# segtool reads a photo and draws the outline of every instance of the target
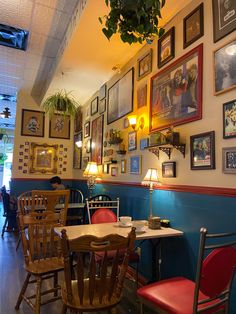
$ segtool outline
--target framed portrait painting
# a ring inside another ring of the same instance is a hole
[[[129,132],[128,135],[128,151],[136,150],[137,148],[137,131],[132,131],[134,132]]]
[[[214,91],[215,95],[225,92],[232,89],[236,87],[236,55],[235,51],[236,43],[236,39],[235,39],[222,47],[214,51]]]
[[[137,79],[139,80],[146,76],[147,74],[151,73],[152,69],[152,49],[150,49],[150,50],[138,59],[138,63],[137,65],[138,69],[137,70]]]
[[[222,162],[223,172],[227,174],[227,173],[232,174],[236,174],[236,147],[228,147],[222,149]]]
[[[176,177],[176,162],[163,162],[162,165],[162,177],[165,178],[171,178]]]
[[[141,174],[141,155],[137,155],[135,156],[131,156],[130,159],[130,174]]]
[[[235,30],[236,30],[236,4],[235,0],[212,0],[213,18],[213,28],[214,42],[216,42],[227,35]]]
[[[151,78],[150,125],[150,132],[158,131],[178,125],[197,120],[202,118],[202,63],[203,45],[201,44],[158,73]]]
[[[37,111],[33,110],[22,109],[22,114],[21,131],[21,135],[23,136],[27,136],[44,137],[44,127],[45,117],[45,113],[41,111]]]
[[[57,172],[58,150],[58,145],[41,144],[35,143],[31,143],[30,150],[30,155],[29,172],[32,173],[40,173],[44,174],[47,173],[51,173],[56,174]]]
[[[169,31],[165,32],[165,33],[158,41],[158,68],[160,68],[166,64],[172,59],[175,57],[175,27],[172,27]]]
[[[233,100],[223,104],[223,138],[226,139],[236,137],[236,99],[234,100]]]
[[[92,140],[91,149],[92,149],[91,154],[91,161],[96,162],[98,163],[96,164],[102,164],[103,146],[103,115],[99,116],[99,117],[92,121],[92,129],[91,142]]]
[[[53,114],[50,120],[49,131],[49,137],[51,138],[70,139],[70,116],[66,116],[58,114]]]
[[[184,36],[183,40],[183,44],[184,48],[188,47],[190,45],[198,39],[203,36],[204,32],[204,20],[203,3],[201,3],[198,7],[194,9],[191,13],[184,18],[183,23],[183,36]]]
[[[204,170],[215,169],[215,133],[216,132],[213,131],[209,132],[203,133],[196,135],[194,135],[190,137],[190,141],[191,161],[191,169],[194,170]]]

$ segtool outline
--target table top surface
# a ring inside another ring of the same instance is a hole
[[[85,204],[86,203],[68,203],[68,209],[79,208],[84,208]],[[45,209],[45,205],[41,204],[43,205],[35,205],[34,209],[37,210],[41,210]],[[57,204],[55,207],[55,209],[62,209],[64,208],[64,204]],[[30,211],[31,210],[31,206],[28,205],[27,204],[26,209]]]
[[[122,227],[117,223],[112,223],[90,224],[79,225],[60,227],[56,227],[55,232],[60,235],[62,229],[66,230],[68,238],[73,239],[85,235],[94,235],[98,237],[103,237],[109,234],[118,234],[122,236],[127,236],[131,229],[131,226],[127,227]],[[183,236],[183,232],[179,230],[170,228],[150,229],[147,227],[144,231],[140,232],[136,232],[136,238],[137,240],[167,237]]]

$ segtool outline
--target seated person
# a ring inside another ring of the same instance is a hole
[[[60,177],[59,176],[55,176],[50,179],[50,183],[53,189],[56,190],[65,190],[65,186],[63,185]]]

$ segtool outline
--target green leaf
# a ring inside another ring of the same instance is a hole
[[[102,31],[107,38],[109,40],[113,34],[113,32],[105,28],[103,28]]]
[[[159,31],[159,37],[163,36],[165,32],[165,29],[164,28],[160,28]]]
[[[102,18],[100,16],[98,19],[101,24],[103,23],[102,20]]]

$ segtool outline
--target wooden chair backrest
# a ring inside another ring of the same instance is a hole
[[[29,213],[29,209],[27,209],[32,207],[33,200],[32,197],[32,191],[27,191],[18,196],[18,211],[19,211],[23,214],[27,214]],[[44,200],[45,199],[41,198],[34,197],[34,205],[36,206],[43,205],[44,201]]]
[[[79,308],[84,310],[94,308],[92,309],[100,308],[101,305],[109,307],[111,305],[116,303],[120,300],[130,255],[134,248],[135,234],[135,229],[134,227],[126,238],[116,234],[113,234],[100,238],[90,235],[82,236],[72,240],[68,240],[66,230],[62,230],[61,235],[61,243],[64,260],[64,269],[66,290],[67,298],[72,304],[76,299],[79,304]],[[72,281],[75,279],[72,276],[70,258],[72,251],[75,257],[76,255],[77,264],[75,270],[75,274],[77,281],[76,289],[72,289]],[[99,252],[104,252],[104,257],[100,265],[96,264],[95,255]],[[108,263],[108,253],[111,249],[114,253],[113,263],[108,272],[110,261]],[[90,252],[90,261],[88,266],[83,257],[86,252]]]

